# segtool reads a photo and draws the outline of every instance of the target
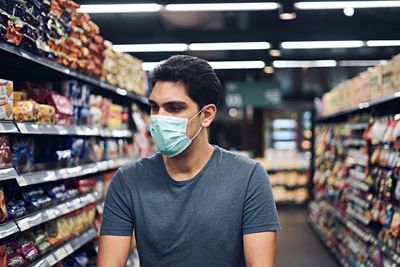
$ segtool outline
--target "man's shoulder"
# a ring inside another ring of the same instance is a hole
[[[150,157],[142,157],[137,160],[133,160],[132,162],[125,165],[119,169],[123,177],[130,176],[133,174],[147,173],[153,170],[160,168],[160,155],[156,154]]]
[[[251,170],[254,168],[257,163],[258,162],[250,158],[239,154],[234,152],[229,151],[225,149],[218,147],[219,152],[220,150],[221,156],[222,164],[227,167],[235,169],[237,168]]]

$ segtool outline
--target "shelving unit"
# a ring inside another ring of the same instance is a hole
[[[49,76],[58,79],[74,79],[88,84],[94,86],[97,92],[111,98],[117,99],[125,102],[133,102],[138,104],[143,108],[148,108],[147,98],[114,86],[107,84],[104,80],[96,78],[72,69],[57,64],[45,58],[40,57],[28,52],[13,45],[0,41],[0,56],[13,61],[15,68],[8,67],[9,71],[17,72],[20,71],[21,65],[38,77]],[[9,74],[13,76],[13,73]]]
[[[29,267],[50,267],[62,260],[89,242],[96,238],[96,232],[94,228],[91,228],[83,234],[68,242],[55,250],[51,251],[51,252],[35,262],[35,263],[29,265]]]
[[[359,105],[328,116],[318,117],[314,120],[315,126],[314,132],[318,134],[315,145],[314,156],[314,200],[309,206],[309,223],[326,246],[339,261],[342,266],[348,266],[352,253],[359,256],[357,266],[378,266],[377,261],[381,258],[387,261],[388,266],[400,266],[400,250],[395,248],[395,243],[390,245],[382,233],[390,227],[374,219],[373,213],[379,212],[379,219],[387,216],[386,212],[373,210],[377,201],[383,201],[382,206],[386,203],[394,203],[393,195],[386,196],[388,200],[380,198],[378,187],[383,183],[389,183],[386,177],[380,177],[374,171],[377,165],[372,164],[372,153],[376,149],[371,140],[371,128],[382,116],[394,116],[400,113],[400,91],[391,95],[375,100],[359,104]],[[390,148],[394,144],[386,143],[386,148]],[[391,170],[388,166],[380,169]],[[332,243],[331,239],[336,239],[336,243]],[[319,217],[315,218],[316,209]],[[322,231],[319,225],[324,225]],[[395,180],[392,186],[396,187]],[[389,128],[383,128],[384,132]]]

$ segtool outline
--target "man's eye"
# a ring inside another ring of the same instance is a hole
[[[183,108],[176,106],[170,106],[169,108],[168,106],[168,111],[173,112],[177,112],[181,110]]]
[[[153,109],[153,111],[158,109],[158,106],[152,105],[150,107],[152,111]]]

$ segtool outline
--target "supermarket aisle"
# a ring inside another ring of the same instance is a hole
[[[281,222],[282,230],[278,235],[277,267],[336,267],[338,265],[317,237],[313,231],[308,225],[306,221],[306,208],[284,207],[278,207],[279,216]]]

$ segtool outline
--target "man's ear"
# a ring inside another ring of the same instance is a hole
[[[204,118],[202,122],[202,127],[206,128],[210,127],[210,126],[214,119],[216,115],[217,111],[217,107],[213,104],[208,104],[210,105],[205,106],[203,110],[203,118]]]

